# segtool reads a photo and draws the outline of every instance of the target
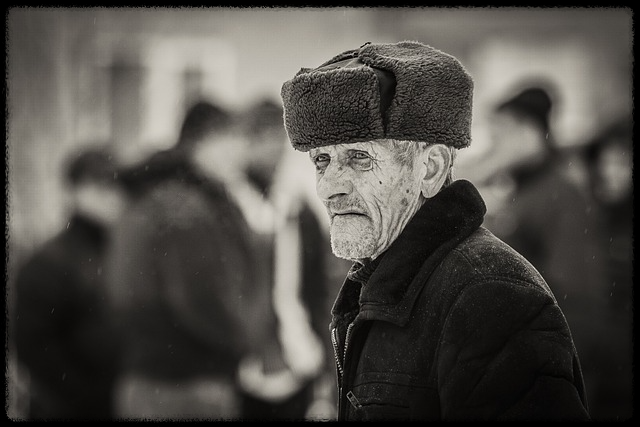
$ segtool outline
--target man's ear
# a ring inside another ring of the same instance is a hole
[[[421,158],[423,175],[421,178],[421,193],[426,198],[430,198],[436,195],[440,190],[445,181],[451,165],[452,159],[452,155],[450,149],[446,146],[442,144],[434,144],[426,147],[422,154]]]

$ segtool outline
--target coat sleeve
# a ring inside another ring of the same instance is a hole
[[[552,297],[540,289],[528,285],[493,281],[467,287],[461,294],[448,315],[441,339],[438,361],[438,380],[443,418],[450,420],[521,420],[572,421],[589,419],[585,400],[579,363],[568,326],[562,313]]]

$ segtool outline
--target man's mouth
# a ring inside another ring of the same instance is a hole
[[[331,214],[331,218],[340,217],[354,216],[358,216],[367,217],[364,213],[356,211],[341,211],[337,212],[332,212]]]

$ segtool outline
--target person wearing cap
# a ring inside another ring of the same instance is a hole
[[[491,159],[491,173],[484,181],[476,180],[476,185],[485,185],[485,192],[501,196],[485,219],[485,227],[520,253],[542,274],[554,293],[572,331],[572,336],[580,357],[592,421],[602,420],[605,414],[602,409],[602,386],[613,376],[604,369],[610,362],[613,351],[602,344],[613,334],[608,329],[608,309],[611,299],[602,255],[597,211],[586,190],[587,170],[578,150],[565,147],[556,139],[553,124],[554,114],[563,101],[559,87],[551,80],[538,78],[524,80],[514,85],[489,111],[488,129],[492,144],[478,163],[487,163],[482,159]]]
[[[456,151],[470,145],[473,80],[457,58],[419,42],[405,41],[397,43],[368,43],[335,56],[315,69],[303,68],[281,86],[285,126],[293,148],[308,153],[316,169],[316,190],[329,215],[331,246],[335,255],[354,262],[333,304],[330,331],[336,358],[339,421],[380,420],[504,420],[587,421],[589,416],[579,358],[568,325],[547,282],[526,259],[482,226],[486,205],[473,183],[452,176]]]
[[[116,415],[121,419],[179,420],[234,419],[241,415],[236,376],[240,361],[262,344],[269,307],[259,305],[267,291],[256,271],[256,256],[252,233],[230,187],[237,176],[246,144],[232,112],[214,101],[199,99],[185,111],[175,144],[123,169],[119,174],[132,195],[132,204],[114,232],[114,249],[109,263],[110,301],[116,311],[124,346],[121,361],[122,370],[116,386]],[[252,322],[253,317],[262,318],[262,323]]]
[[[65,157],[62,168],[63,195],[66,199],[64,205],[68,219],[57,233],[37,248],[20,265],[15,277],[15,307],[10,324],[13,332],[18,364],[27,372],[26,397],[24,419],[29,420],[90,420],[106,421],[115,418],[113,391],[119,368],[117,363],[121,348],[120,338],[112,323],[113,313],[105,300],[108,291],[105,276],[107,268],[107,256],[111,249],[113,226],[119,219],[128,202],[122,183],[118,178],[118,167],[110,142],[95,141]]]

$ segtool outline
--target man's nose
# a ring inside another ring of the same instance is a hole
[[[347,195],[351,193],[353,186],[351,177],[346,167],[331,162],[327,167],[322,175],[318,177],[316,188],[319,198],[323,201],[330,201],[341,195]]]

